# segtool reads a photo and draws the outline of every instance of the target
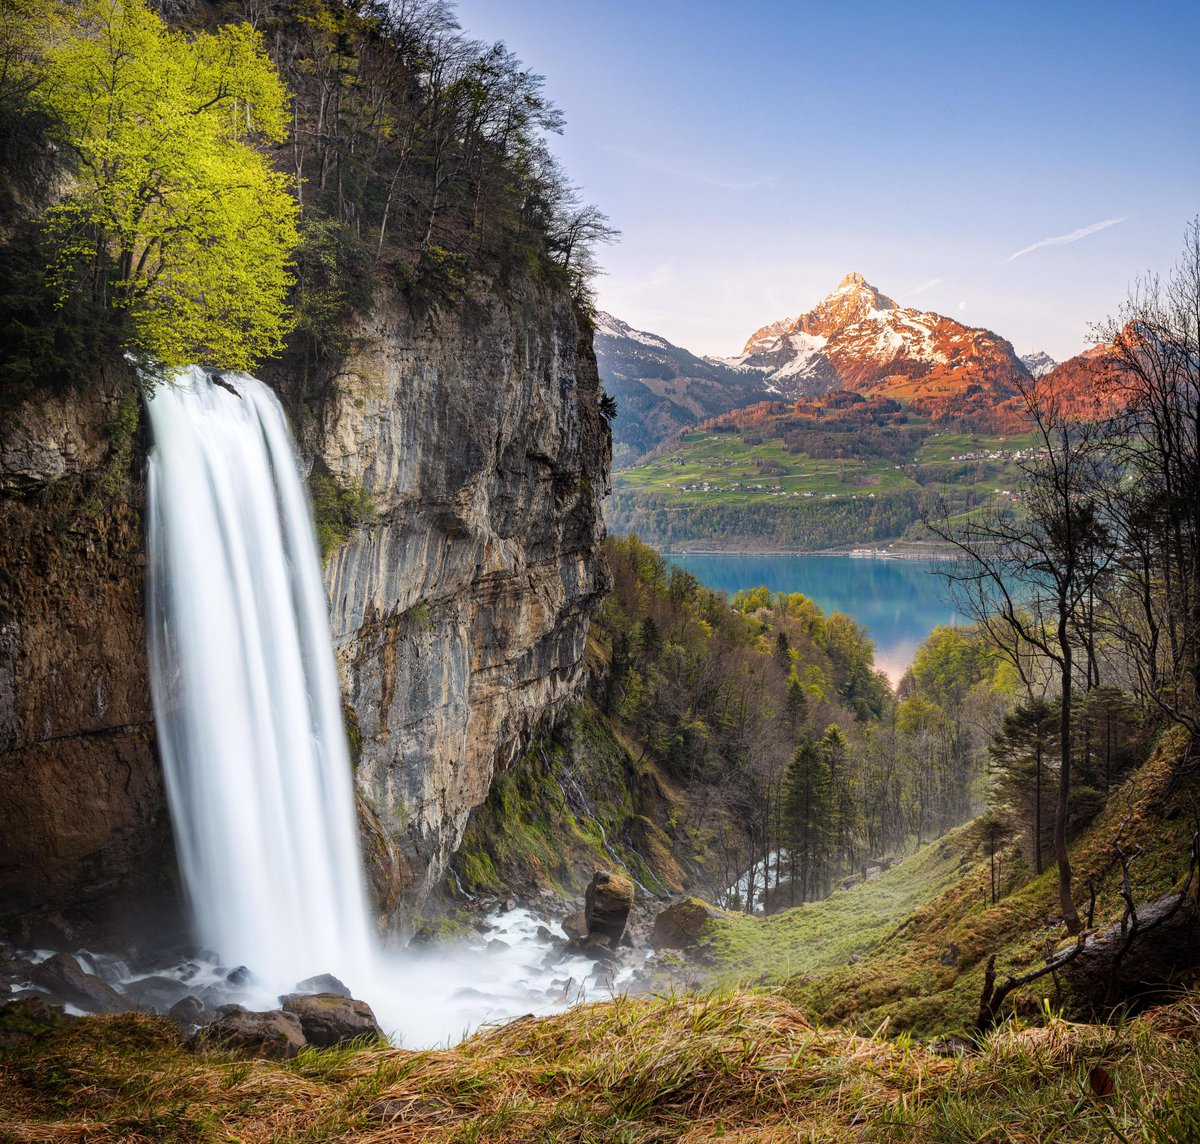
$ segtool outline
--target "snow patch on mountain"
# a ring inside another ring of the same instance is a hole
[[[1020,355],[1020,359],[1033,378],[1039,378],[1050,372],[1059,364],[1046,352],[1039,350],[1034,350]]]

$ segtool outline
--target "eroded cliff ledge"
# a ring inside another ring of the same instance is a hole
[[[371,499],[371,519],[331,553],[326,568],[335,646],[357,750],[367,857],[385,912],[419,904],[457,844],[471,809],[484,800],[493,772],[524,751],[532,734],[580,691],[588,617],[604,586],[598,562],[610,448],[590,339],[564,290],[529,285],[519,289],[472,288],[459,303],[417,316],[394,296],[357,325],[345,363],[299,431],[305,456],[345,487],[362,487]],[[121,393],[102,384],[83,396],[49,397],[21,408],[0,426],[0,585],[0,936],[93,939],[107,924],[141,915],[178,895],[150,715],[144,646],[140,436],[114,442]]]

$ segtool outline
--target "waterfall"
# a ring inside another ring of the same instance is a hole
[[[245,965],[264,988],[284,992],[305,976],[331,971],[351,984],[369,974],[374,951],[358,845],[352,779],[311,512],[282,408],[267,386],[249,376],[228,373],[217,383],[195,366],[159,383],[147,404],[154,438],[149,463],[148,644],[154,714],[180,863],[199,939],[229,965]]]

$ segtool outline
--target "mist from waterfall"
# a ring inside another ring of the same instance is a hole
[[[197,939],[229,963],[246,965],[265,989],[283,992],[313,973],[336,972],[351,986],[370,971],[374,950],[358,847],[352,778],[311,511],[282,407],[272,391],[252,376],[225,374],[220,385],[195,366],[158,383],[147,405],[154,439],[149,461],[148,642],[154,712],[180,866],[194,914]]]

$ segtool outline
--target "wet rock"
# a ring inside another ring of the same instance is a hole
[[[608,871],[596,871],[586,890],[585,901],[585,915],[587,923],[587,937],[593,941],[606,941],[614,948],[624,934],[634,896],[634,888],[632,882],[624,876]]]
[[[313,976],[296,983],[294,989],[297,994],[312,994],[316,993],[331,994],[347,998],[351,997],[351,992],[335,975],[324,973]]]
[[[588,935],[588,925],[585,912],[581,910],[568,916],[562,921],[561,926],[568,939],[573,941],[586,939]]]
[[[6,956],[0,950],[0,986],[4,986],[29,981],[35,966],[33,962],[25,958],[12,954]]]
[[[105,1013],[118,1012],[127,1008],[127,1004],[118,992],[100,978],[86,972],[80,967],[75,957],[66,953],[57,953],[36,967],[31,975],[32,983],[55,998],[91,1013]]]
[[[295,1014],[276,1010],[261,1012],[249,1012],[238,1006],[225,1006],[213,1022],[200,1029],[192,1040],[199,1047],[218,1046],[256,1056],[284,1059],[293,1058],[307,1043],[301,1023]]]
[[[592,959],[595,963],[592,971],[597,971],[602,967],[606,967],[618,961],[618,954],[611,947],[595,943],[587,943],[573,947],[571,951],[574,955]]]
[[[189,987],[176,979],[155,975],[128,983],[122,990],[124,996],[133,1008],[165,1013],[190,993]]]
[[[487,943],[487,947],[488,952],[493,954],[502,952],[511,948],[509,943],[501,939],[492,939]]]
[[[327,993],[291,999],[284,1004],[284,1013],[296,1017],[309,1043],[322,1047],[335,1045],[362,1038],[373,1042],[386,1039],[369,1005],[363,1001]]]
[[[543,943],[551,943],[556,940],[551,930],[543,924],[539,924],[536,931],[537,940]]]
[[[188,1028],[201,1024],[207,1011],[203,1003],[198,997],[189,994],[179,1000],[167,1010],[166,1017],[183,1028]],[[211,1014],[212,1018],[217,1015]]]
[[[225,980],[231,984],[239,987],[244,985],[252,978],[249,969],[243,965],[235,968],[226,974]]]
[[[697,898],[686,898],[667,907],[656,916],[651,937],[651,944],[655,950],[672,949],[692,951],[699,946],[705,925],[711,920],[721,916],[720,911]]]

